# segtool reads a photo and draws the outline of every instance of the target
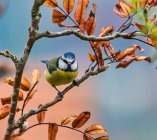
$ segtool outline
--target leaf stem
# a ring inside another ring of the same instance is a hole
[[[20,134],[16,134],[19,136],[23,134],[32,128],[37,127],[35,126],[46,125],[55,124],[59,127],[70,129],[74,131],[76,131],[83,134],[84,135],[88,136],[89,137],[94,140],[94,138],[90,135],[80,130],[73,128],[69,126],[62,125],[54,123],[46,122],[48,123],[41,123],[35,124],[29,127],[21,133]]]

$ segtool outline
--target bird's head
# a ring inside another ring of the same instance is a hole
[[[59,69],[66,71],[76,71],[78,69],[78,65],[76,59],[75,60],[75,55],[73,53],[69,52],[66,53],[60,57],[59,57],[58,61],[58,65],[57,63]]]

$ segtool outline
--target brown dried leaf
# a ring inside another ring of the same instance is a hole
[[[59,11],[55,9],[54,9],[52,13],[52,22],[55,23],[60,23],[64,21],[64,20],[68,17]]]
[[[70,14],[72,11],[74,7],[75,1],[76,0],[63,0],[63,6],[67,13]]]
[[[56,140],[57,132],[58,132],[58,128],[57,124],[49,124],[48,131],[48,140]]]
[[[31,75],[31,78],[34,84],[35,82],[36,84],[37,80],[38,82],[41,77],[40,71],[38,69],[34,69]]]
[[[29,95],[26,101],[26,104],[32,99],[34,95],[37,91],[37,89],[36,89],[32,91]]]
[[[52,8],[58,7],[58,5],[57,0],[45,0],[44,5],[49,7]]]
[[[97,66],[101,67],[104,66],[104,62],[101,49],[99,48],[101,47],[96,47],[94,48],[98,58],[98,63],[99,65]]]
[[[14,85],[14,79],[15,78],[9,77],[4,79],[4,83],[6,83],[12,86]]]
[[[107,35],[113,31],[114,31],[114,27],[110,25],[111,26],[104,27],[102,28],[100,33],[99,36],[100,37],[106,36]]]
[[[101,126],[102,125],[96,124],[91,126],[86,129],[85,128],[85,133],[87,133],[91,135],[99,134],[103,134],[107,135],[108,134],[107,130],[106,130]]]
[[[117,68],[125,68],[129,66],[127,65],[129,65],[135,60],[131,59],[127,61],[124,61],[124,60],[119,63],[116,67]]]
[[[95,139],[96,140],[109,140],[109,137],[107,136],[102,136]]]
[[[86,11],[88,6],[89,0],[78,0],[78,5],[75,12],[74,17],[75,20],[79,25],[84,24],[86,16]]]
[[[96,22],[95,13],[94,13],[91,11],[89,15],[89,17],[85,23],[85,29],[88,35],[90,35],[94,34],[96,27]]]
[[[3,105],[12,103],[11,102],[11,96],[6,96],[8,97],[0,98],[2,106]]]
[[[140,8],[144,8],[149,0],[141,0],[139,1],[140,3]]]
[[[8,116],[10,109],[10,105],[9,104],[5,104],[5,106],[4,104],[0,110],[0,120],[3,119]]]
[[[157,0],[149,0],[148,5],[151,6],[157,6]]]
[[[92,138],[88,137],[90,136],[84,135],[83,136],[83,140],[92,140]]]
[[[31,86],[30,82],[23,76],[21,80],[21,83],[20,88],[25,91],[29,91],[29,90]],[[14,78],[10,77],[6,78],[5,77],[4,82],[12,86],[14,85]]]
[[[39,123],[40,123],[44,122],[45,118],[45,111],[43,111],[37,114],[37,119]],[[43,105],[41,104],[37,107],[39,108]]]
[[[121,12],[117,10],[114,8],[112,9],[114,13],[115,12],[119,17],[123,18],[127,18],[129,16],[123,12]]]
[[[135,61],[143,61],[144,60],[150,63],[152,62],[151,57],[145,56],[135,56]]]
[[[20,88],[25,91],[29,91],[30,87],[31,87],[31,83],[27,80],[27,78],[23,76],[21,82]]]
[[[78,117],[74,115],[69,117],[68,117],[64,119],[61,121],[61,125],[66,125],[70,123],[72,121]]]
[[[126,15],[130,16],[130,15],[132,11],[132,7],[127,3],[123,0],[119,0],[119,3],[121,7]]]
[[[144,53],[144,49],[141,47],[137,45],[135,45],[131,46],[130,48],[128,48],[124,51],[116,58],[118,62],[119,61],[123,59],[127,56],[135,56],[135,52],[138,48],[142,54],[143,51]]]
[[[74,128],[79,128],[83,126],[88,120],[90,117],[91,113],[89,112],[83,112],[73,121],[72,126]]]

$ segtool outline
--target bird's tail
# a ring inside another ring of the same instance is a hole
[[[47,65],[49,61],[47,60],[41,60],[41,62],[46,64]]]

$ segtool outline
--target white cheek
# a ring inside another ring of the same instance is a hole
[[[76,71],[78,69],[78,65],[76,61],[71,65],[71,69],[74,71]]]
[[[59,61],[59,63],[58,67],[63,70],[66,70],[68,66],[67,65],[67,64],[62,61]]]

